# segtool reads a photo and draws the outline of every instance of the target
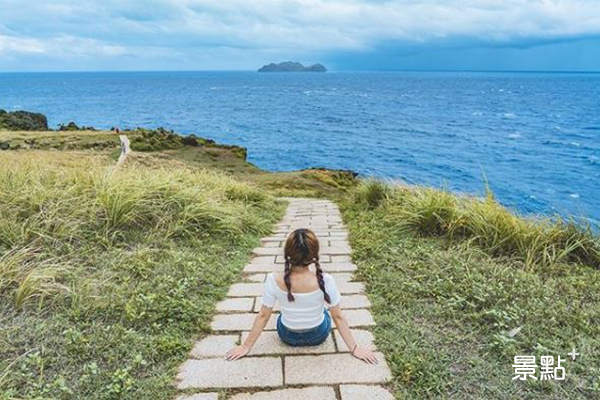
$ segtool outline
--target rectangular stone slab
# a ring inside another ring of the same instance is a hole
[[[283,245],[283,242],[279,241],[266,241],[260,244],[264,247],[271,247],[275,248],[284,246]]]
[[[374,338],[373,334],[369,331],[362,329],[351,329],[353,337],[358,345],[362,347],[366,348],[372,351],[376,350],[374,343]],[[334,332],[337,348],[339,352],[349,352],[349,350],[342,338],[338,330],[335,328]]]
[[[329,228],[313,228],[315,229],[311,229],[315,234],[322,244],[323,247],[325,244],[324,242],[330,238],[332,233],[337,233],[337,231],[332,230]]]
[[[349,294],[360,294],[365,292],[364,284],[361,282],[343,282],[337,285],[338,289],[338,290],[342,295]]]
[[[338,263],[336,262],[343,263],[351,263],[352,261],[352,260],[351,256],[347,255],[334,255],[330,256],[331,260],[331,262]]]
[[[334,273],[330,273],[330,274],[338,285],[342,283],[350,282],[354,280],[353,273],[349,272],[332,272]]]
[[[277,272],[283,272],[284,268],[284,264],[273,264],[275,263],[267,264],[268,263],[255,264],[251,263],[246,265],[243,270],[244,272],[249,273],[259,273],[264,272],[262,273]]]
[[[282,255],[284,254],[283,249],[282,247],[258,247],[254,249],[253,248],[252,254],[256,256],[277,255]]]
[[[228,297],[245,297],[262,296],[264,285],[263,283],[238,283],[232,285],[229,290],[227,294]]]
[[[343,314],[346,318],[350,327],[370,326],[374,326],[375,322],[369,310],[365,309],[358,309],[354,310],[344,310]],[[236,315],[241,315],[240,313]]]
[[[178,389],[199,388],[207,389],[212,388],[265,387],[275,387],[283,385],[282,362],[280,357],[249,357],[234,361],[228,361],[223,358],[218,358],[198,360],[190,359],[183,363],[178,372],[176,385]]]
[[[343,231],[331,231],[328,235],[332,238],[336,238],[336,240],[338,240],[342,238],[346,238],[348,237],[348,233]]]
[[[348,255],[352,252],[349,246],[344,246],[338,245],[336,246],[328,246],[320,248],[320,249],[319,253],[325,255],[325,254],[330,255]]]
[[[237,394],[228,400],[336,400],[336,396],[333,387],[306,387],[308,388],[296,389],[285,389],[266,392],[257,392],[252,394],[246,393]]]
[[[228,298],[216,304],[216,310],[220,312],[238,312],[242,311],[242,312],[246,311],[247,312],[252,310],[255,301],[251,298]]]
[[[351,295],[347,295],[343,296],[341,304],[341,309],[355,309],[368,308],[372,306],[367,296],[359,294],[353,294]]]
[[[261,283],[265,281],[266,277],[266,273],[258,273],[256,274],[247,274],[243,277],[247,280],[253,282]]]
[[[239,333],[234,335],[210,335],[203,339],[195,343],[190,355],[194,358],[208,358],[225,357],[228,351],[237,345],[240,339]]]
[[[285,240],[285,238],[282,234],[281,236],[273,236],[265,237],[260,239],[260,243],[264,245],[264,244],[273,242],[280,243]]]
[[[375,365],[368,364],[355,358],[348,353],[342,354],[332,354],[313,356],[287,356],[285,359],[285,377],[287,385],[305,385],[323,384],[330,385],[348,383],[383,383],[391,379],[391,373],[381,353],[376,353],[376,355],[381,361]]]
[[[355,271],[357,268],[356,264],[345,262],[333,262],[329,263],[323,263],[321,264],[321,268],[326,272],[351,272]]]
[[[213,321],[211,323],[211,328],[215,331],[237,331],[250,330],[257,315],[256,313],[241,313],[239,314],[218,314],[213,317]],[[272,315],[267,324],[264,330],[272,330],[276,329],[276,323],[277,315]]]
[[[363,400],[367,399],[372,400],[394,400],[394,396],[390,392],[384,388],[380,386],[366,385],[340,385],[341,400]]]
[[[328,242],[328,246],[334,247],[339,246],[347,246],[349,247],[347,240],[335,238],[329,238]]]
[[[274,256],[259,256],[252,258],[251,263],[254,264],[271,264],[275,263],[275,258],[276,256],[272,255]]]

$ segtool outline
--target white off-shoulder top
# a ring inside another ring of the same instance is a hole
[[[325,302],[323,292],[319,289],[315,291],[306,293],[294,293],[292,286],[292,291],[295,301],[291,302],[287,299],[287,292],[281,289],[277,284],[274,273],[269,273],[266,279],[262,299],[262,305],[272,308],[279,302],[281,310],[281,322],[288,328],[292,330],[305,330],[317,327],[323,322],[324,316],[324,310],[326,306],[333,307],[337,306],[341,301],[341,296],[338,290],[335,282],[332,276],[326,273],[323,274],[324,283],[326,292],[330,296],[331,304]]]

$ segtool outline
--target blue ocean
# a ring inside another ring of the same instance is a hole
[[[243,145],[249,149],[249,161],[266,170],[283,171],[317,166],[355,170],[364,176],[373,176],[479,195],[483,193],[486,178],[499,201],[521,214],[561,214],[587,218],[595,224],[600,218],[600,74],[546,73],[341,72],[315,73],[188,72],[105,72],[101,73],[0,73],[0,108],[38,111],[47,115],[52,126],[71,121],[100,128],[121,127],[165,127],[184,134],[194,133],[220,142]]]

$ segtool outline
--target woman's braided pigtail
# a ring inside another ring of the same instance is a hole
[[[290,277],[291,269],[290,261],[288,257],[286,257],[285,261],[284,278],[284,282],[286,286],[287,290],[287,295],[288,301],[292,302],[294,301],[294,297],[291,291],[291,281]]]
[[[318,281],[318,283],[319,287],[324,294],[324,298],[327,303],[330,304],[331,302],[330,296],[328,294],[325,289],[325,285],[323,276],[323,272],[320,266],[318,259],[315,259],[314,261],[316,269],[316,274]]]

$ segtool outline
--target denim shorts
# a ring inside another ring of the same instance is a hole
[[[314,346],[321,344],[326,340],[331,330],[331,318],[329,312],[325,310],[324,315],[324,321],[318,326],[309,330],[299,332],[290,330],[282,323],[280,314],[277,320],[277,331],[280,338],[283,342],[293,347]]]

